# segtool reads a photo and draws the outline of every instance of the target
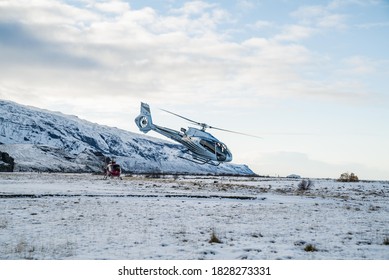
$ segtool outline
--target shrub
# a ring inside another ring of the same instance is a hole
[[[310,189],[312,186],[313,188],[313,182],[309,179],[305,180],[304,178],[298,185],[298,190],[301,191],[306,191]]]
[[[318,251],[316,247],[315,246],[311,244],[307,244],[304,249],[304,251],[309,252],[313,252]]]
[[[342,173],[339,178],[338,181],[343,182],[359,182],[359,180],[358,176],[357,176],[353,173],[350,174],[346,172],[347,173]]]
[[[385,237],[383,243],[383,245],[389,245],[389,237]]]

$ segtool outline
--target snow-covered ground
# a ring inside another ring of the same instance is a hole
[[[0,173],[0,259],[251,259],[389,259],[389,246],[383,244],[389,242],[389,182],[372,182],[342,183],[331,180],[313,179],[314,185],[310,190],[303,192],[298,191],[298,185],[301,179],[231,177],[178,177],[148,178],[140,176],[126,177],[121,180],[104,180],[101,176],[85,174]],[[222,243],[209,243],[213,234]],[[310,244],[316,251],[306,251]]]

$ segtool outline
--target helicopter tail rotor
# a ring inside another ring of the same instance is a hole
[[[143,133],[147,133],[148,131],[152,130],[154,125],[153,126],[150,108],[148,104],[142,102],[141,104],[140,115],[137,116],[135,120],[135,122],[138,127]]]

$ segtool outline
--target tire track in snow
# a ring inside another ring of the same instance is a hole
[[[224,195],[201,195],[179,194],[167,194],[163,195],[143,194],[0,194],[0,199],[9,199],[28,198],[32,198],[37,199],[35,198],[59,197],[63,198],[64,197],[72,197],[70,198],[79,197],[96,197],[119,198],[181,198],[202,199],[225,199],[248,200],[264,200],[267,198],[260,198],[253,196],[240,196],[230,195],[232,196]]]

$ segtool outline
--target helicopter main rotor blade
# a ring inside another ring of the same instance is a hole
[[[257,136],[249,134],[238,132],[230,130],[219,128],[207,125],[208,124],[198,122],[185,117],[172,112],[164,109],[161,109],[161,110],[176,116],[186,120],[192,123],[196,124],[200,126],[204,129],[209,129],[207,128],[218,130],[232,133],[257,138],[262,139],[262,137]]]
[[[176,116],[186,120],[195,124],[202,126],[202,125],[206,125],[207,124],[203,124],[187,118],[185,117],[172,112],[164,109],[159,109],[161,110]],[[207,125],[206,127],[208,127]]]
[[[252,137],[260,139],[264,139],[263,138],[255,135],[248,134],[235,131],[225,129],[209,126],[207,127],[213,129],[227,132],[241,135]]]
[[[205,123],[201,123],[190,119],[180,115],[164,109],[159,109],[161,110],[186,120],[194,124],[201,126],[203,130],[208,129],[213,129],[227,132],[242,135],[252,137],[260,139],[263,139],[263,137],[261,137],[254,135],[244,133],[230,130],[220,128],[211,126]],[[314,135],[316,134],[308,133],[263,133],[261,134],[268,135]]]

